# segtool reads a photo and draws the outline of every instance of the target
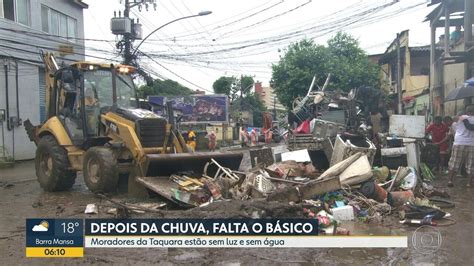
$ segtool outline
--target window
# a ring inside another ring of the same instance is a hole
[[[49,32],[49,24],[48,19],[44,19],[44,18],[48,18],[48,13],[49,11],[47,7],[43,6],[41,6],[41,10],[42,26],[42,31],[47,32]]]
[[[67,31],[68,30],[67,25],[67,16],[62,14],[59,14],[60,23],[59,24],[59,35],[65,37],[67,37],[68,36]]]
[[[51,10],[50,13],[50,25],[49,29],[50,29],[49,33],[50,33],[53,35],[59,35],[59,13],[55,11]]]
[[[41,10],[42,26],[42,30],[53,35],[60,36],[65,38],[69,38],[70,41],[75,42],[75,38],[77,38],[77,20],[71,17],[59,12],[52,9],[46,6],[42,5]]]
[[[30,25],[30,17],[29,4],[29,0],[0,0],[0,17],[17,22],[24,25]]]
[[[17,18],[17,22],[24,25],[29,25],[29,5],[28,0],[16,0],[16,8]]]
[[[76,38],[77,35],[76,34],[77,21],[74,19],[70,17],[68,17],[67,20],[67,26],[68,24],[67,33],[67,37],[72,38]],[[70,39],[73,41],[75,41],[75,39]]]

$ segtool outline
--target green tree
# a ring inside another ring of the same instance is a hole
[[[271,85],[274,89],[280,102],[290,108],[294,99],[299,96],[304,96],[307,92],[313,76],[316,75],[316,84],[322,85],[330,72],[332,74],[331,81],[328,86],[327,90],[339,90],[346,91],[365,85],[373,86],[379,88],[378,67],[370,62],[366,53],[360,48],[357,40],[345,33],[340,32],[328,41],[327,46],[319,45],[315,44],[312,40],[305,39],[299,42],[292,44],[284,50],[284,53],[277,64],[272,65],[272,74]]]
[[[224,94],[230,96],[232,90],[236,83],[236,81],[235,77],[230,77],[222,76],[213,83],[213,89],[216,94]]]
[[[169,96],[191,95],[194,92],[192,90],[182,85],[175,81],[169,79],[165,80],[158,80],[158,79],[154,81],[153,86],[144,85],[138,88],[137,93],[140,98],[145,98],[150,95]]]
[[[253,93],[249,93],[241,99],[240,97],[233,101],[230,110],[232,117],[239,118],[239,113],[243,110],[247,111],[251,111],[253,115],[253,126],[259,127],[263,126],[263,113],[266,109],[264,105],[260,100],[257,95]]]
[[[239,78],[232,76],[233,77],[223,76],[216,80],[213,84],[213,89],[216,94],[224,94],[228,96],[232,102],[239,97],[241,88],[244,96],[249,94],[254,83],[253,77],[251,76],[244,75]]]
[[[251,111],[253,115],[253,126],[261,127],[264,119],[262,114],[266,109],[264,105],[257,96],[251,90],[255,82],[252,76],[248,75],[243,75],[240,77],[231,77],[223,76],[216,80],[213,85],[214,92],[218,94],[224,94],[228,95],[231,103],[230,110],[230,116],[236,119],[240,118],[240,111]],[[241,99],[240,94],[242,89],[242,97]]]

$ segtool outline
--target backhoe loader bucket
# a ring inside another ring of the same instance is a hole
[[[176,200],[177,196],[174,191],[178,190],[178,185],[168,177],[172,176],[170,175],[183,173],[191,177],[200,178],[206,170],[206,174],[212,177],[216,174],[220,166],[232,170],[238,170],[243,157],[243,153],[223,152],[197,152],[193,153],[159,154],[151,154],[147,155],[147,162],[145,166],[145,172],[146,176],[136,176],[132,182],[129,182],[129,193],[136,196],[147,196],[145,188],[152,191],[173,202],[183,207],[191,207],[181,201]],[[219,163],[218,167],[215,162]]]
[[[205,165],[213,159],[218,162],[222,166],[234,170],[238,170],[243,157],[243,153],[221,152],[196,152],[194,153],[157,154],[153,154],[147,155],[148,163],[146,174],[148,176],[169,176],[173,174],[186,173],[193,172],[199,178],[203,173]],[[212,175],[217,171],[217,167],[214,169],[208,169],[208,175]]]

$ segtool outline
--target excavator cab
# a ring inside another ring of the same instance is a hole
[[[47,103],[48,119],[38,126],[33,126],[29,121],[25,121],[25,127],[31,140],[37,144],[35,163],[39,184],[47,191],[59,191],[71,188],[74,183],[77,172],[82,172],[87,187],[94,192],[113,192],[117,190],[119,179],[127,179],[130,190],[139,191],[136,187],[136,178],[166,176],[176,173],[190,171],[200,174],[211,159],[218,161],[220,165],[237,170],[242,159],[242,153],[216,152],[193,153],[187,146],[183,137],[176,128],[171,107],[169,118],[165,119],[148,110],[138,108],[136,89],[131,76],[135,69],[126,65],[100,64],[87,62],[77,62],[65,67],[59,68],[52,54],[42,54],[47,70]]]

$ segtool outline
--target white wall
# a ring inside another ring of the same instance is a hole
[[[29,119],[34,124],[39,124],[40,115],[39,108],[39,90],[38,67],[34,65],[18,62],[19,71],[18,78],[18,91],[20,119],[24,120]],[[28,138],[23,125],[17,127],[13,127],[12,130],[8,130],[6,121],[3,126],[4,137],[5,141],[4,145],[8,154],[18,160],[33,159],[35,152],[35,145]],[[15,76],[16,69],[15,61],[11,60],[6,60],[1,64],[0,79],[0,109],[6,109],[6,93],[4,65],[7,64],[8,68],[8,87],[9,113],[10,117],[17,117],[16,87]],[[1,126],[0,129],[0,146],[2,145],[1,140]]]
[[[39,54],[40,50],[51,51],[58,56],[57,50],[63,45],[70,45],[74,47],[74,54],[61,56],[57,63],[84,60],[84,40],[79,40],[72,42],[60,38],[49,36],[41,30],[41,3],[77,20],[77,38],[84,38],[83,9],[71,0],[30,0],[30,25],[26,26],[0,17],[0,109],[6,109],[6,90],[4,65],[8,65],[8,89],[9,95],[8,99],[10,116],[17,116],[16,86],[15,79],[15,61],[19,66],[19,79],[18,86],[20,119],[24,121],[29,118],[33,125],[40,124],[40,107],[39,68],[42,64]],[[16,160],[34,159],[36,147],[28,138],[23,125],[8,131],[6,122],[3,123],[4,131],[5,146],[10,156],[14,156]],[[0,147],[2,144],[2,132],[0,127]],[[30,33],[40,34],[34,36]],[[28,31],[28,34],[20,31]],[[41,47],[51,47],[47,49]]]

